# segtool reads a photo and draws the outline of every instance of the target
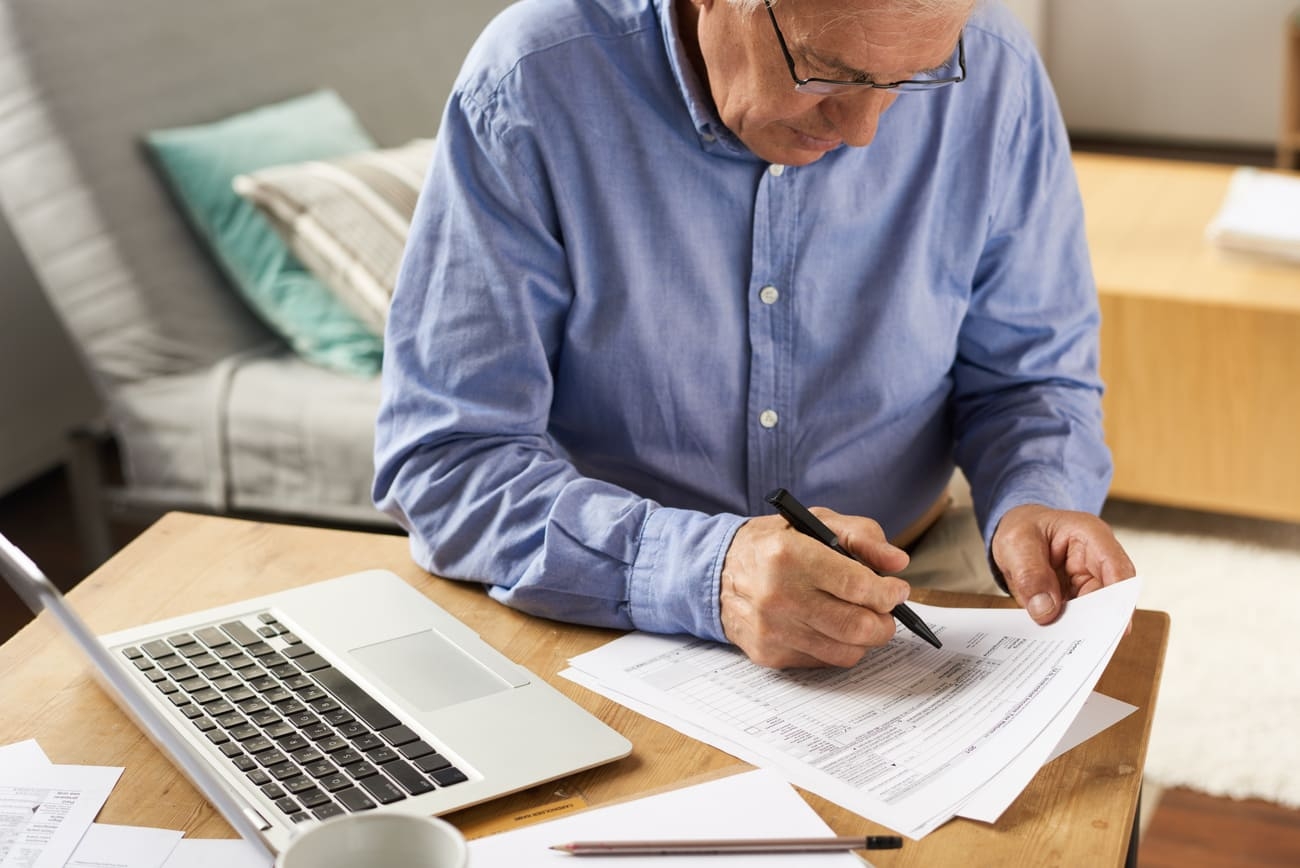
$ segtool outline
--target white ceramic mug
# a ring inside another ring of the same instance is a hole
[[[276,860],[275,868],[361,868],[365,866],[382,866],[386,868],[465,868],[469,862],[466,841],[454,826],[437,818],[407,814],[367,812],[333,818],[303,831]]]

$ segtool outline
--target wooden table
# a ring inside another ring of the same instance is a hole
[[[1111,496],[1168,505],[1300,522],[1300,466],[1296,446],[1300,415],[1296,384],[1300,379],[1300,266],[1222,251],[1205,240],[1205,230],[1222,203],[1234,166],[1077,154],[1074,159],[1086,212],[1087,228],[1102,310],[1102,372],[1108,388],[1103,402],[1106,435],[1116,462]]]
[[[96,631],[101,633],[363,569],[389,568],[452,612],[510,657],[523,663],[633,741],[633,754],[624,760],[450,815],[450,821],[466,829],[577,795],[593,806],[745,768],[738,760],[557,677],[569,658],[616,638],[617,632],[562,624],[519,614],[492,601],[479,587],[430,577],[410,562],[404,537],[267,524],[175,513],[163,518],[76,588],[69,598]],[[1125,857],[1137,805],[1145,751],[1168,631],[1166,614],[1141,610],[1098,686],[1104,693],[1139,706],[1137,713],[1047,765],[995,826],[957,819],[903,850],[872,852],[873,863],[886,866],[1120,864]],[[191,837],[231,837],[230,827],[94,684],[79,654],[57,635],[44,615],[0,647],[0,745],[35,737],[54,762],[125,766],[125,772],[98,819],[103,822],[180,829]],[[808,802],[841,834],[878,834],[887,830],[806,792]],[[924,602],[982,606],[1010,605],[1001,598],[916,592]]]

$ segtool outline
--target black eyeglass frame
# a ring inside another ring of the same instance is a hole
[[[772,0],[763,0],[791,77],[798,92],[825,95],[843,92],[847,88],[868,88],[885,90],[912,91],[926,90],[955,84],[965,80],[967,72],[964,45],[964,34],[959,34],[957,48],[959,75],[935,79],[908,79],[886,83],[830,79],[814,77],[803,79],[798,76],[794,59],[778,23],[772,7]]]

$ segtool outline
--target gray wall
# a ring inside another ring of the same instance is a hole
[[[62,460],[64,431],[92,417],[98,405],[68,338],[41,293],[6,224],[0,220],[0,495],[9,491]]]
[[[1018,0],[1006,0],[1037,36],[1070,130],[1080,134],[1212,144],[1274,146],[1280,122],[1286,25],[1300,8],[1294,0]]]

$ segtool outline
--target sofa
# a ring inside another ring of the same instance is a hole
[[[373,422],[380,394],[377,375],[339,372],[304,358],[247,303],[183,212],[143,142],[148,132],[201,125],[325,88],[337,95],[380,147],[436,135],[438,117],[462,59],[478,32],[507,3],[394,0],[121,0],[0,0],[0,206],[41,285],[73,341],[106,409],[101,426],[71,436],[71,463],[85,541],[102,557],[108,553],[107,519],[124,510],[156,512],[177,508],[224,514],[264,515],[314,522],[396,528],[371,505]],[[120,466],[120,478],[104,465],[106,455]]]

